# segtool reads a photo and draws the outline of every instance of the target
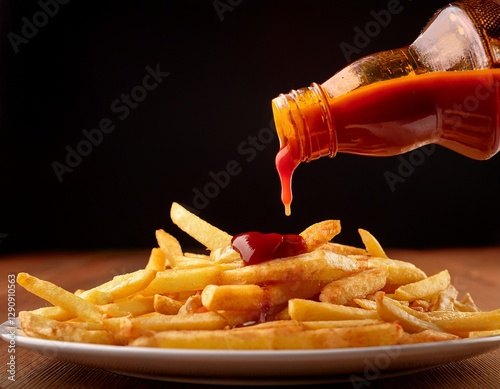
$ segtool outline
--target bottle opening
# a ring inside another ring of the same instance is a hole
[[[311,87],[293,90],[288,94],[283,94],[272,100],[272,105],[276,128],[280,141],[280,150],[276,158],[276,167],[279,174],[282,187],[282,200],[285,206],[285,214],[290,215],[290,205],[292,198],[291,180],[294,171],[301,162],[307,162],[325,156],[333,157],[337,150],[336,134],[331,117],[326,96],[319,85],[313,83]]]

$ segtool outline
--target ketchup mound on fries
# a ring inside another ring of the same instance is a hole
[[[290,234],[284,235],[274,233],[246,232],[233,237],[231,241],[232,246],[241,256],[246,265],[256,264],[274,259],[295,256],[306,252],[307,249],[305,240],[299,235]]]

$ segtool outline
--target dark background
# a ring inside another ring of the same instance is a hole
[[[298,233],[309,224],[328,218],[342,219],[343,230],[337,241],[360,246],[357,227],[368,229],[387,247],[432,247],[500,244],[500,155],[479,163],[438,146],[405,180],[390,188],[383,173],[397,173],[402,157],[372,158],[349,155],[326,158],[299,167],[294,178],[294,199],[291,218],[284,216],[274,158],[279,146],[272,125],[271,99],[283,92],[325,80],[348,64],[340,43],[353,44],[357,26],[362,29],[374,18],[370,11],[386,10],[388,1],[291,1],[287,0],[153,1],[66,1],[44,21],[40,1],[1,1],[0,214],[0,252],[71,249],[144,248],[155,247],[154,229],[165,228],[188,247],[194,243],[169,221],[169,209],[173,200],[187,206],[208,221],[232,234],[252,230]],[[447,2],[400,0],[402,10],[351,59],[410,44],[435,11]],[[85,138],[82,131],[95,129],[103,118],[109,118],[116,127],[59,181],[52,167],[54,161],[65,163],[68,146],[75,148]],[[142,83],[147,66],[170,74],[126,115],[112,110],[112,102]],[[24,24],[35,19],[43,25],[29,40],[14,47],[7,37],[21,36]],[[236,161],[238,173],[217,187],[214,177],[232,161]],[[207,190],[211,198],[196,201],[195,192]]]

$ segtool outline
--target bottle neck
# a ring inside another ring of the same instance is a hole
[[[293,90],[286,94],[281,94],[272,101],[273,114],[275,119],[276,128],[280,141],[280,149],[287,148],[291,157],[297,164],[301,162],[308,162],[324,156],[334,157],[337,152],[337,143],[335,127],[331,115],[327,95],[319,84],[313,83],[310,87]]]

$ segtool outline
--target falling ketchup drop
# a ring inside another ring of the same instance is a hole
[[[300,162],[299,158],[293,155],[291,150],[289,146],[285,146],[280,149],[277,155],[275,161],[276,166],[280,179],[282,189],[281,198],[283,203],[285,207],[285,214],[290,217],[291,214],[292,190],[292,177],[293,173],[298,166]]]
[[[246,232],[233,237],[231,242],[233,249],[237,251],[241,256],[246,265],[256,264],[278,258],[290,257],[304,253],[307,251],[306,243],[300,235],[289,234],[285,235],[274,233]]]

